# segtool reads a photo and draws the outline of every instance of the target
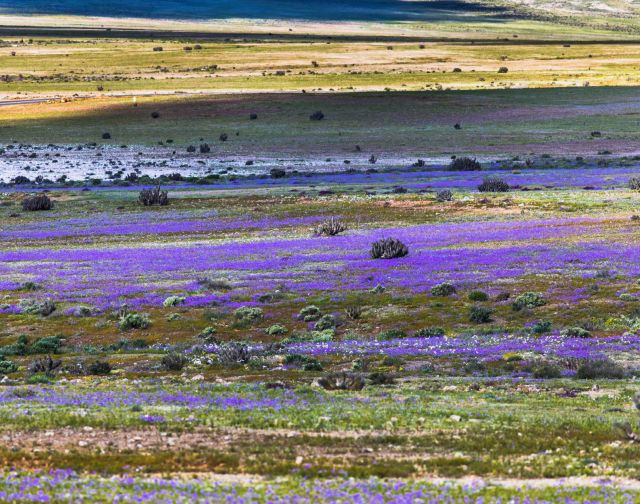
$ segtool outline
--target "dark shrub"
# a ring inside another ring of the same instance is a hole
[[[373,372],[368,376],[369,382],[370,380],[371,385],[391,385],[395,384],[395,378],[391,375],[387,373],[379,372]]]
[[[316,359],[312,358],[302,366],[302,370],[305,371],[323,371],[323,367],[321,363]]]
[[[107,375],[111,373],[112,369],[111,365],[107,362],[97,360],[90,364],[88,368],[88,372],[92,375]]]
[[[357,305],[353,305],[345,308],[344,310],[347,317],[353,320],[357,320],[361,318],[363,312],[363,308],[361,306]]]
[[[162,191],[159,185],[152,189],[144,189],[140,191],[138,200],[142,205],[147,206],[151,206],[155,205],[164,206],[168,205],[168,191]]]
[[[499,68],[498,73],[504,74],[508,73],[508,68],[503,66]]]
[[[274,168],[270,170],[270,175],[271,177],[276,179],[280,178],[284,178],[286,176],[286,172],[284,169],[278,168]]]
[[[444,282],[435,286],[431,288],[431,295],[438,297],[444,297],[452,295],[457,292],[455,286],[448,282]]]
[[[531,331],[535,334],[543,334],[548,333],[551,329],[552,325],[551,321],[547,320],[543,320],[538,322],[537,322],[531,327]]]
[[[489,297],[485,292],[481,291],[473,291],[468,294],[468,298],[470,301],[481,302],[488,301]]]
[[[449,163],[448,170],[453,171],[479,171],[483,169],[481,165],[474,157],[474,159],[467,157],[462,157],[460,158],[456,158]]]
[[[353,390],[358,391],[363,389],[365,385],[365,381],[361,376],[349,373],[343,373],[333,373],[320,378],[317,383],[326,390]]]
[[[317,236],[335,236],[347,230],[347,226],[341,220],[334,217],[332,217],[325,221],[320,224],[315,228],[314,233]]]
[[[24,176],[20,175],[12,179],[12,183],[16,185],[22,185],[31,183],[30,179]]]
[[[45,358],[40,358],[33,361],[28,365],[28,370],[30,374],[44,374],[50,376],[54,374],[59,369],[62,364],[62,360],[53,360],[49,355]]]
[[[634,177],[630,179],[628,183],[628,187],[632,190],[640,190],[640,177]]]
[[[258,115],[255,113],[251,113],[249,117],[251,121],[252,120],[256,120],[258,119]]]
[[[47,211],[53,209],[53,204],[49,197],[45,194],[41,194],[34,196],[25,198],[22,202],[22,207],[24,211]]]
[[[438,192],[436,197],[437,201],[441,202],[445,202],[452,201],[453,199],[453,194],[450,190],[446,189]]]
[[[163,356],[161,360],[161,365],[164,370],[171,371],[181,371],[185,366],[188,362],[187,358],[181,354],[175,353],[171,353]]]
[[[506,301],[511,297],[511,294],[508,292],[500,292],[500,293],[496,295],[495,299],[497,302],[501,302]]]
[[[323,120],[325,116],[324,116],[323,112],[319,111],[316,111],[309,116],[310,120],[317,121]]]
[[[192,145],[189,145],[187,148],[187,152],[190,153],[195,153],[196,151],[196,147]]]
[[[440,327],[429,327],[420,329],[414,333],[414,337],[420,337],[424,338],[435,337],[443,337],[445,334],[445,330]]]
[[[211,149],[209,145],[206,143],[202,143],[204,144],[200,144],[199,149],[200,153],[203,154],[210,153]]]
[[[561,377],[561,370],[558,366],[548,363],[544,363],[535,367],[533,371],[533,377],[539,379],[553,379]]]
[[[221,363],[225,365],[234,365],[247,363],[249,361],[250,355],[249,349],[247,345],[239,342],[229,342],[220,346],[217,352],[217,355]]]
[[[403,331],[398,329],[390,329],[380,333],[378,336],[378,340],[389,340],[406,338],[407,334]]]
[[[511,189],[507,182],[497,177],[486,177],[483,181],[478,187],[479,192],[507,192]]]
[[[608,359],[602,359],[600,360],[587,360],[579,367],[576,374],[576,378],[581,379],[597,379],[601,378],[606,379],[620,379],[625,377],[625,370],[619,365]]]
[[[111,139],[111,134],[107,132],[106,132],[102,134],[102,139],[106,140]]]
[[[469,315],[469,320],[474,323],[487,323],[491,321],[491,316],[493,312],[491,309],[479,306],[474,306],[470,308]]]
[[[227,133],[223,133],[219,136],[219,140],[223,142],[226,142],[228,139],[228,135]]]
[[[160,113],[156,111],[155,111],[151,113],[151,117],[154,119],[156,119],[160,117]]]
[[[373,259],[388,259],[404,257],[409,253],[407,246],[405,245],[399,240],[392,238],[378,240],[372,246],[370,254]]]

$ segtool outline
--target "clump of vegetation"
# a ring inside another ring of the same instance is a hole
[[[309,305],[301,309],[299,313],[299,318],[306,322],[314,321],[318,320],[322,316],[322,312],[317,306],[313,305]]]
[[[233,287],[229,281],[225,279],[213,279],[206,277],[202,277],[197,280],[197,282],[203,290],[218,291],[227,291],[232,289]]]
[[[552,325],[551,321],[547,320],[537,321],[532,327],[531,325],[531,331],[532,333],[537,335],[544,334],[550,332]]]
[[[35,315],[39,315],[45,317],[51,315],[56,309],[56,303],[49,299],[43,300],[25,299],[20,301],[19,306],[22,312],[29,314]]]
[[[389,373],[378,372],[374,372],[368,375],[368,379],[371,385],[377,386],[394,385],[396,382],[395,378]]]
[[[482,167],[480,163],[474,158],[464,157],[460,157],[452,160],[448,166],[448,171],[481,171]]]
[[[0,355],[0,373],[3,374],[10,374],[18,371],[18,367],[14,362],[7,360],[5,356],[1,354]]]
[[[27,353],[32,354],[41,354],[54,353],[54,354],[59,352],[63,342],[59,336],[49,336],[47,337],[43,337],[38,339],[32,344],[27,348]]]
[[[534,378],[539,379],[555,379],[561,377],[561,369],[556,365],[549,363],[545,362],[534,367],[532,374]]]
[[[406,338],[407,334],[403,331],[398,329],[391,329],[380,332],[378,336],[378,340],[389,340]]]
[[[365,385],[365,380],[359,375],[344,372],[342,373],[333,373],[325,376],[317,380],[318,385],[319,385],[326,390],[349,390],[358,391],[363,389]]]
[[[45,375],[49,377],[53,376],[57,370],[61,367],[62,361],[53,359],[49,356],[33,360],[29,365],[28,368],[29,373],[33,375],[41,374]]]
[[[45,194],[41,194],[34,196],[25,198],[22,202],[22,207],[24,211],[47,211],[53,209],[53,204],[50,198]]]
[[[600,359],[596,360],[587,360],[577,369],[576,378],[581,379],[621,379],[625,377],[626,373],[622,367],[609,359]]]
[[[161,360],[161,365],[164,370],[171,371],[181,371],[185,367],[188,362],[187,358],[184,355],[176,353],[170,353],[163,356]]]
[[[203,340],[204,342],[209,344],[218,342],[216,337],[214,336],[217,332],[217,330],[213,327],[209,326],[204,329],[198,334],[198,338]]]
[[[629,180],[628,185],[629,189],[637,191],[640,190],[640,177],[633,177]]]
[[[317,236],[335,236],[346,231],[347,227],[342,220],[332,217],[331,218],[321,223],[315,228],[314,233]]]
[[[182,304],[186,301],[186,298],[181,296],[170,296],[163,301],[163,306],[166,307],[171,307],[176,306]]]
[[[488,300],[489,298],[488,294],[482,291],[473,291],[468,294],[468,298],[470,301],[479,302],[484,302]]]
[[[591,332],[581,327],[570,327],[562,330],[559,334],[563,337],[570,338],[589,338],[592,336]]]
[[[112,370],[112,366],[106,361],[96,360],[89,365],[88,370],[89,374],[101,376],[102,375],[106,375],[110,374]]]
[[[363,312],[363,308],[359,305],[353,305],[345,308],[344,311],[348,318],[354,320],[359,320],[362,316]]]
[[[159,185],[154,188],[146,189],[141,190],[139,194],[138,201],[144,206],[165,206],[169,204],[168,192],[162,190]]]
[[[431,288],[431,295],[438,297],[445,297],[450,296],[456,293],[456,289],[454,285],[448,282],[444,282]]]
[[[444,328],[440,327],[428,327],[420,329],[414,333],[414,337],[424,338],[437,337],[442,337],[446,335]]]
[[[373,259],[388,259],[405,257],[409,252],[408,247],[399,240],[392,238],[386,238],[373,243],[370,254]]]
[[[245,306],[239,308],[235,310],[234,315],[235,320],[238,325],[245,326],[252,325],[262,320],[264,316],[263,310],[258,307],[251,307]]]
[[[330,314],[325,314],[315,323],[314,328],[315,331],[323,331],[329,329],[334,329],[336,325],[336,321],[334,316]]]
[[[244,364],[248,362],[250,358],[250,354],[249,347],[245,344],[237,342],[230,342],[222,345],[218,348],[217,353],[218,358],[221,364],[226,365],[233,365]]]
[[[478,191],[483,192],[507,192],[511,189],[508,183],[502,179],[498,177],[486,177],[483,181],[478,187]]]
[[[288,330],[287,328],[279,324],[275,324],[267,328],[266,333],[271,336],[280,336],[285,334],[289,331]]]
[[[471,306],[469,313],[469,320],[474,323],[487,323],[491,321],[491,315],[493,314],[493,310],[485,307],[479,306]]]
[[[512,304],[513,311],[519,311],[525,309],[531,309],[537,307],[543,306],[547,304],[547,300],[543,294],[538,292],[526,292],[516,297]]]
[[[453,194],[450,190],[446,189],[437,192],[436,198],[438,202],[448,202],[453,200]]]
[[[323,120],[325,116],[323,112],[321,111],[316,111],[309,116],[310,120],[317,121],[319,121]]]
[[[151,323],[147,315],[133,312],[130,312],[123,315],[120,319],[118,323],[119,328],[124,331],[136,329],[147,329],[151,324]]]

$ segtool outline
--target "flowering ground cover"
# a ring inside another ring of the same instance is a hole
[[[505,170],[324,175],[247,180],[210,185],[169,184],[168,205],[144,207],[136,199],[140,186],[84,191],[67,186],[48,193],[53,209],[39,212],[21,209],[27,195],[14,188],[0,195],[0,463],[6,470],[0,482],[0,500],[56,502],[456,502],[635,502],[639,490],[631,481],[640,476],[635,377],[640,375],[640,223],[636,215],[640,194],[628,186],[634,168],[569,167],[515,173]],[[504,178],[513,190],[507,193],[479,193],[476,187],[485,174]],[[536,191],[514,190],[513,185],[539,187]]]

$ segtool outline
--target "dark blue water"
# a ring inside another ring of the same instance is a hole
[[[317,21],[377,21],[462,20],[469,14],[485,14],[489,12],[484,6],[470,3],[471,0],[426,0],[412,1],[390,0],[173,0],[134,1],[127,0],[0,0],[0,12],[31,14],[53,14],[170,19],[226,19],[230,18],[304,20]]]

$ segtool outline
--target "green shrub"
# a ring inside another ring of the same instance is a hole
[[[561,331],[560,336],[568,338],[588,338],[592,337],[591,332],[581,327],[570,327]]]
[[[186,298],[181,296],[170,296],[163,301],[163,306],[166,307],[171,307],[176,306],[182,304],[186,301]]]
[[[322,315],[321,311],[317,306],[311,305],[301,309],[299,313],[299,317],[306,322],[315,321],[319,319]]]
[[[41,300],[41,301],[30,299],[24,299],[19,301],[19,305],[20,309],[25,313],[34,315],[38,315],[46,317],[52,313],[56,310],[56,304],[51,300]]]
[[[288,344],[304,342],[321,343],[331,341],[335,335],[335,331],[332,329],[327,329],[323,331],[313,331],[298,333],[296,333],[289,337],[282,340],[282,344]]]
[[[5,359],[4,356],[0,355],[0,373],[3,374],[9,374],[18,371],[18,367],[15,363]]]
[[[56,336],[51,336],[47,337],[44,337],[37,340],[29,346],[28,351],[29,354],[45,354],[58,353],[62,345],[62,341],[60,337]]]
[[[536,292],[525,292],[517,297],[512,304],[512,308],[516,311],[519,311],[526,308],[533,308],[541,306],[546,305],[547,302],[545,297],[542,293]]]
[[[471,306],[469,313],[469,320],[474,323],[487,323],[491,321],[491,316],[494,311],[486,307],[478,306]]]
[[[264,316],[262,309],[257,307],[246,307],[241,307],[235,310],[234,315],[236,322],[241,325],[251,325],[258,322],[262,320]]]
[[[329,329],[334,329],[336,325],[336,321],[333,315],[329,314],[325,314],[315,323],[314,328],[315,331],[323,331]]]
[[[124,315],[119,321],[118,325],[121,330],[125,331],[135,329],[147,329],[151,324],[150,320],[146,314],[140,314],[131,312]]]
[[[531,332],[534,334],[538,335],[543,334],[550,332],[552,325],[551,321],[547,320],[543,320],[536,322],[531,328]]]
[[[287,328],[283,326],[278,324],[273,324],[275,325],[270,326],[266,331],[268,335],[273,336],[280,336],[285,334],[289,331],[288,330]]]
[[[468,298],[470,301],[479,302],[483,302],[488,300],[489,298],[488,294],[482,291],[473,291],[468,294]]]
[[[431,290],[431,295],[439,297],[444,297],[449,296],[457,292],[455,286],[448,282],[444,282],[435,286]]]
[[[28,377],[26,381],[27,384],[48,384],[52,382],[52,378],[49,374],[45,373],[35,373]]]

